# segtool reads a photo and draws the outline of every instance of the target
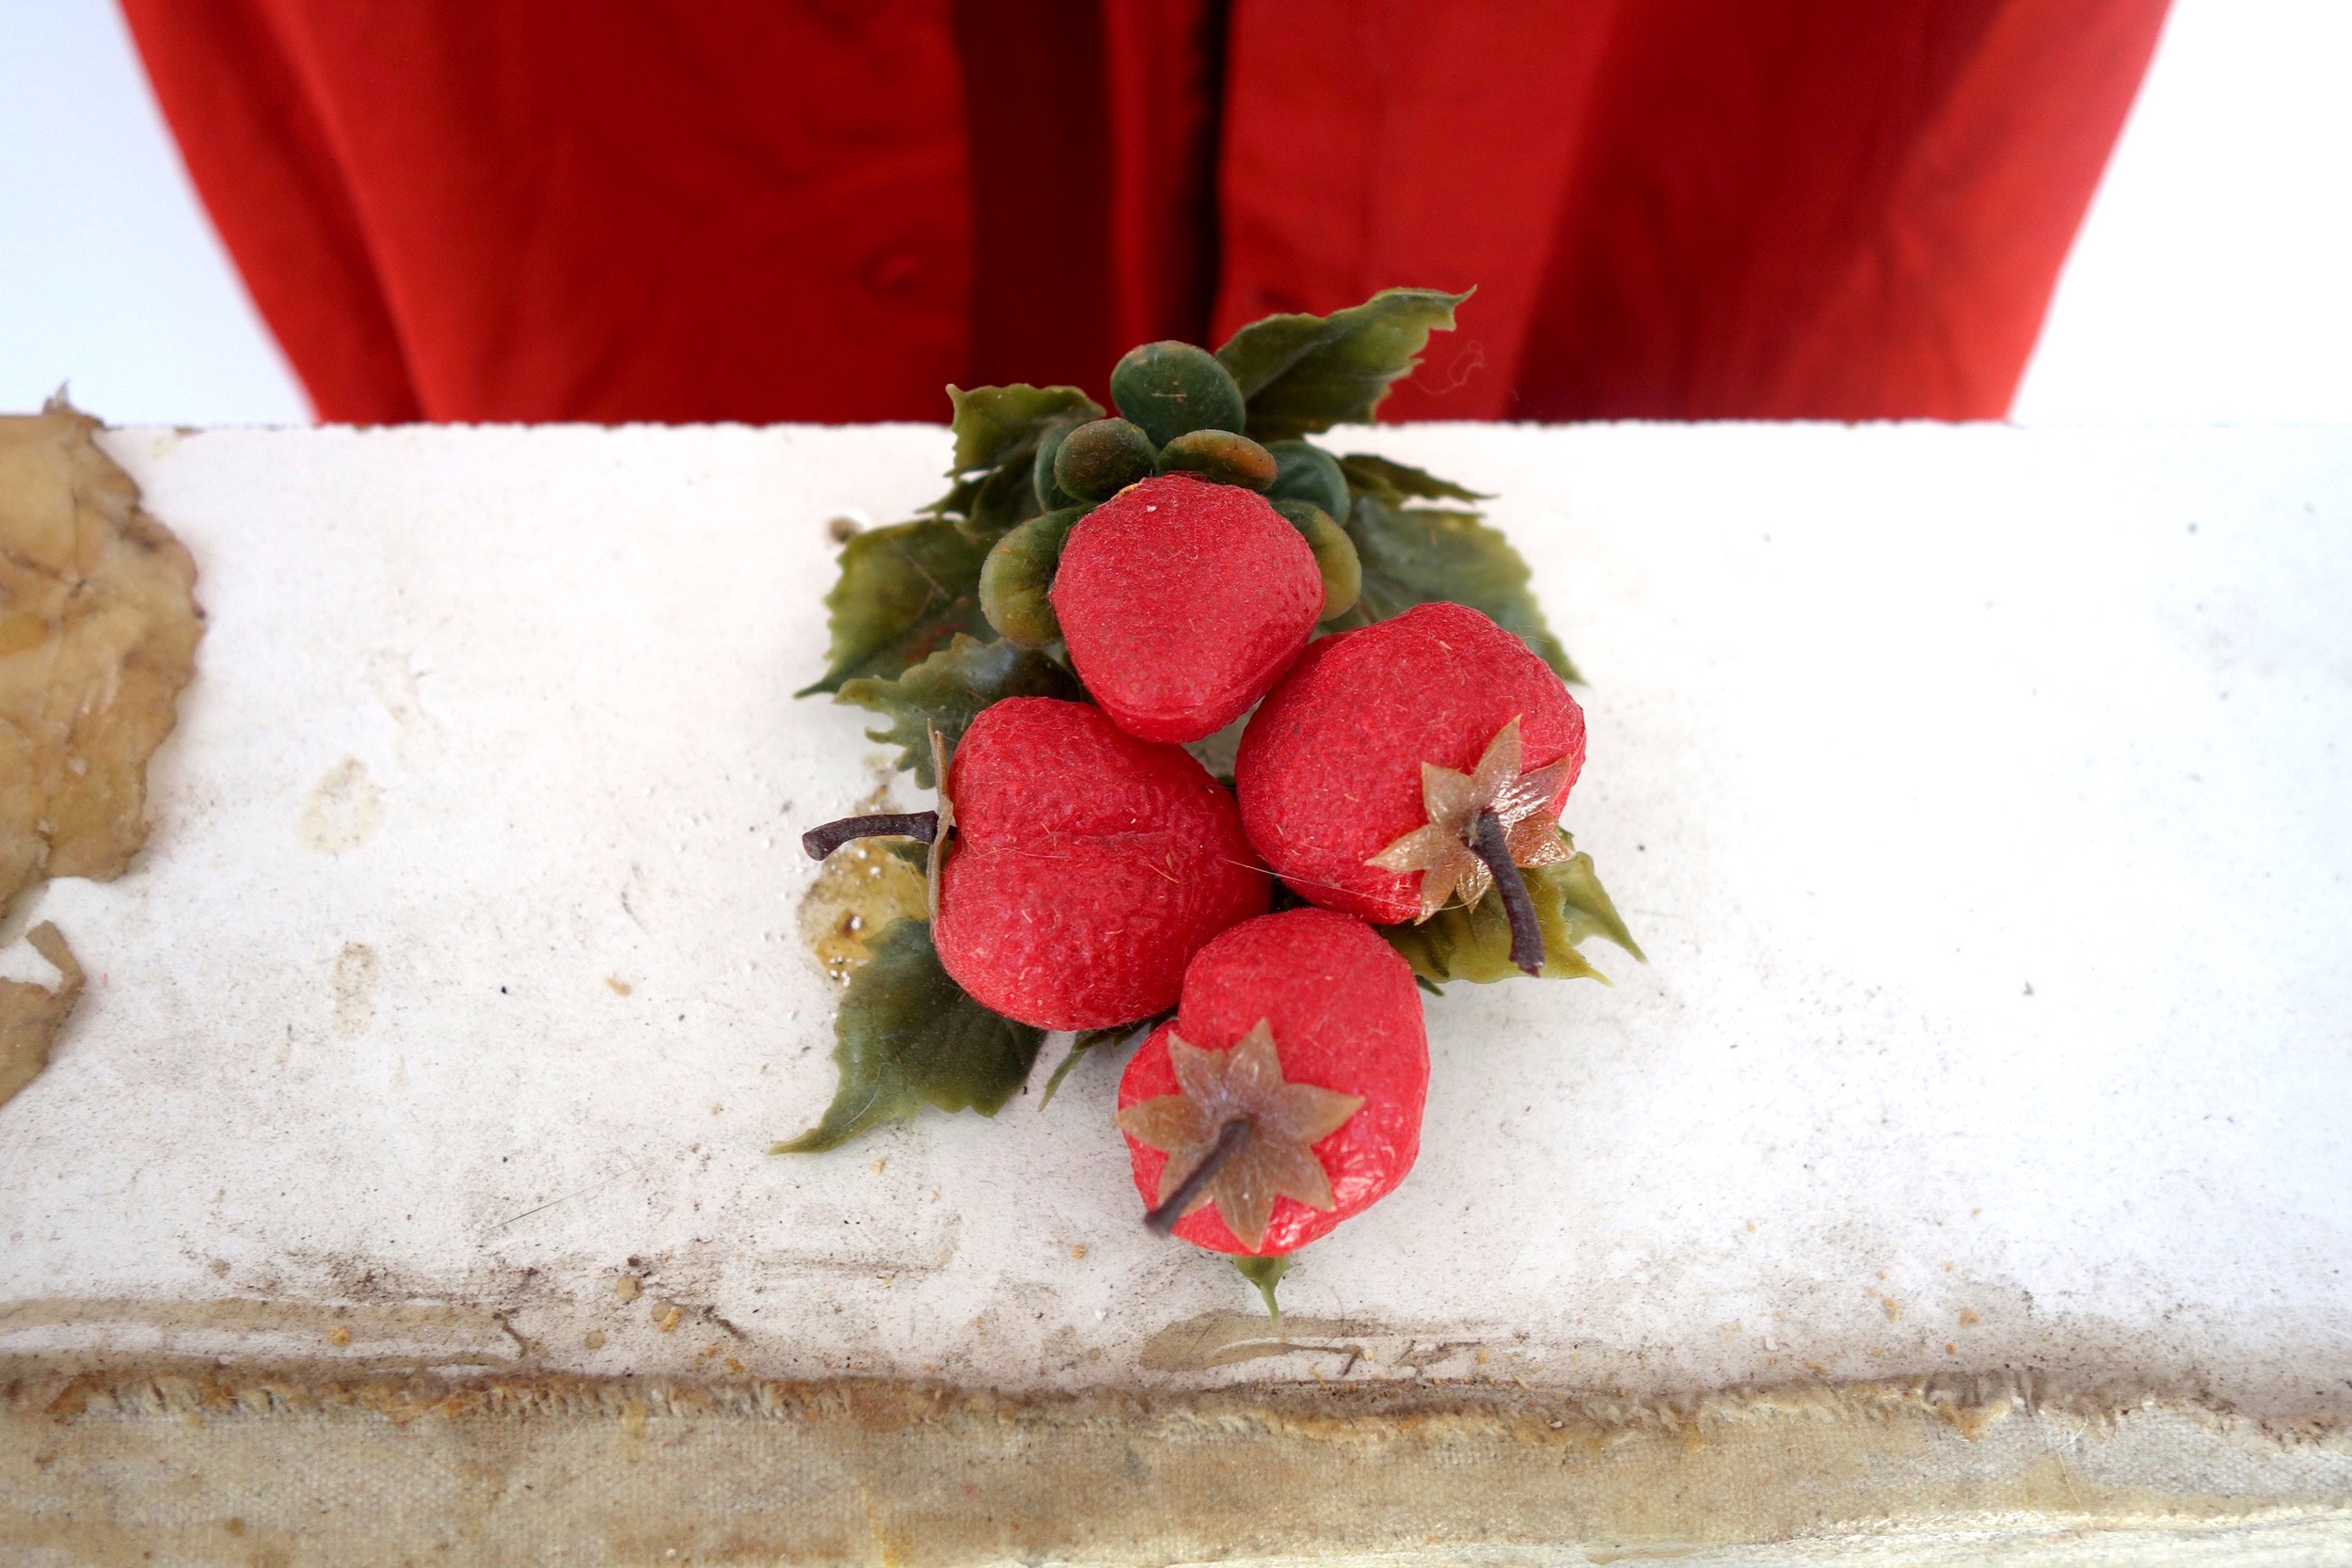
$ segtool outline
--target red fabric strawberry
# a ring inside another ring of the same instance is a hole
[[[1452,895],[1472,901],[1484,891],[1486,859],[1477,854],[1478,816],[1490,807],[1501,847],[1515,864],[1537,864],[1565,853],[1551,829],[1585,758],[1584,715],[1559,676],[1516,637],[1475,610],[1432,602],[1381,624],[1317,641],[1262,705],[1244,734],[1235,766],[1243,820],[1254,847],[1295,891],[1311,902],[1387,925],[1423,917]]]
[[[1175,1002],[1188,960],[1217,932],[1267,910],[1271,885],[1242,832],[1233,798],[1184,751],[1126,735],[1089,704],[1024,697],[993,703],[977,717],[952,755],[945,792],[954,829],[940,867],[933,938],[940,960],[956,982],[984,1006],[1020,1022],[1045,1028],[1101,1029],[1149,1017]]]
[[[1420,997],[1409,966],[1361,921],[1320,910],[1299,909],[1251,920],[1227,930],[1200,950],[1184,976],[1180,1015],[1152,1034],[1127,1067],[1119,1094],[1119,1120],[1131,1149],[1134,1179],[1146,1205],[1166,1210],[1176,1236],[1214,1251],[1268,1256],[1292,1252],[1395,1189],[1416,1159],[1429,1069]]]
[[[1262,496],[1244,488],[1171,473],[1135,483],[1094,509],[1071,529],[1049,595],[1075,670],[1092,696],[1120,726],[1146,739],[1184,742],[1211,735],[1246,712],[1295,659],[1321,614],[1326,593],[1314,556],[1298,531]]]

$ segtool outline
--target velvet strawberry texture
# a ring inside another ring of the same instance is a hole
[[[1365,422],[1465,296],[1401,288],[1327,316],[1283,313],[1245,325],[1216,350],[1168,341],[1136,347],[1111,369],[1112,412],[1074,386],[954,388],[949,490],[914,518],[843,540],[824,671],[810,687],[879,716],[866,734],[937,798],[936,808],[846,817],[805,832],[805,852],[826,864],[809,893],[846,982],[834,1022],[838,1080],[830,1107],[778,1151],[817,1152],[925,1112],[1046,1110],[1091,1054],[1129,1052],[1116,1109],[1148,1227],[1226,1256],[1269,1307],[1295,1250],[1391,1191],[1415,1163],[1429,1073],[1422,996],[1518,975],[1602,977],[1578,948],[1596,935],[1641,956],[1592,866],[1557,820],[1585,757],[1572,665],[1529,590],[1529,568],[1463,485],[1377,454],[1328,451],[1316,438]],[[1184,750],[1250,713],[1229,787]],[[1272,867],[1309,906],[1274,913]],[[1051,1030],[1073,1032],[1059,1063],[1037,1080]]]
[[[1584,715],[1560,677],[1520,640],[1474,609],[1433,602],[1377,625],[1317,641],[1265,699],[1243,734],[1235,772],[1245,828],[1258,851],[1298,896],[1383,925],[1422,918],[1424,872],[1396,870],[1375,861],[1434,822],[1428,768],[1473,779],[1498,739],[1516,746],[1514,774],[1547,774],[1538,809],[1505,826],[1555,821],[1583,764]]]
[[[1120,1083],[1119,1121],[1128,1139],[1134,1180],[1147,1210],[1174,1202],[1173,1235],[1213,1251],[1261,1256],[1287,1255],[1395,1189],[1416,1160],[1430,1068],[1420,999],[1411,970],[1378,935],[1358,919],[1304,908],[1237,924],[1203,947],[1185,970],[1178,1016],[1145,1040]],[[1202,1179],[1201,1165],[1213,1158],[1220,1163]]]
[[[1250,488],[1168,473],[1127,486],[1080,519],[1068,533],[1049,596],[1075,672],[1103,710],[1127,731],[1149,739],[1184,743],[1211,735],[1246,712],[1295,660],[1323,612],[1326,593],[1314,554],[1297,528]]]
[[[1242,832],[1232,797],[1181,748],[1138,740],[1089,704],[1021,697],[993,704],[974,720],[948,765],[946,796],[952,808],[952,835],[941,856],[933,941],[947,974],[979,1004],[1020,1022],[1049,1029],[1104,1029],[1147,1017],[1174,1003],[1188,961],[1212,936],[1266,909],[1271,886]]]

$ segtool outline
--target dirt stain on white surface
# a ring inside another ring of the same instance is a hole
[[[372,948],[359,942],[345,942],[335,960],[333,981],[333,1028],[338,1037],[352,1038],[365,1032],[373,1020],[374,991],[380,967],[377,956]]]
[[[297,824],[298,834],[307,847],[329,854],[342,854],[361,845],[379,828],[383,816],[382,793],[362,763],[347,756],[328,770],[311,787]]]
[[[442,725],[423,707],[419,689],[419,676],[409,655],[386,649],[375,654],[369,661],[367,675],[370,688],[398,728],[396,753],[401,768],[413,772],[429,771],[439,764],[448,747]]]

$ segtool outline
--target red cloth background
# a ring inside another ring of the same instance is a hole
[[[263,313],[327,420],[941,420],[946,381],[1103,382],[1118,351],[1154,336],[1214,341],[1268,309],[1331,310],[1393,283],[1481,290],[1384,411],[1389,418],[1986,418],[2005,413],[2063,259],[2154,45],[2166,0],[798,0],[601,7],[548,0],[125,0],[125,10],[194,179]]]

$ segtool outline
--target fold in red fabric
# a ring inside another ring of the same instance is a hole
[[[939,420],[947,381],[1103,382],[1120,348],[1156,336],[1209,341],[1269,309],[1333,310],[1392,283],[1480,290],[1383,412],[1390,418],[1990,418],[2005,412],[2071,242],[2153,48],[2166,0],[1466,0],[1441,5],[1302,0],[730,0],[614,8],[525,0],[124,0],[135,38],[200,195],[323,419],[338,420]]]

